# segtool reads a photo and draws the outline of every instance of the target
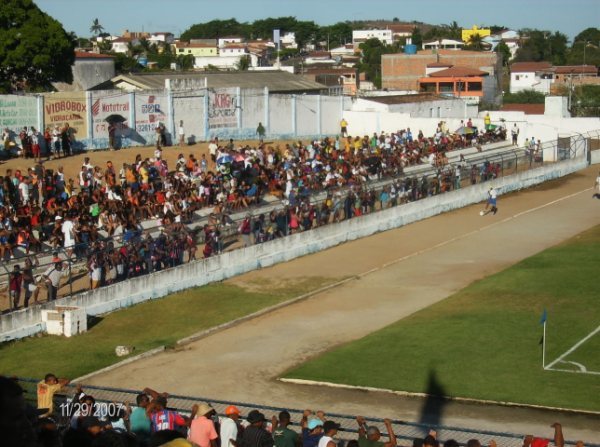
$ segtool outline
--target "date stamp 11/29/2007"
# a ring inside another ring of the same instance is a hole
[[[125,405],[121,403],[116,403],[98,402],[91,405],[87,403],[73,402],[69,403],[60,403],[60,412],[62,417],[83,416],[92,416],[100,418],[117,417],[125,411]]]

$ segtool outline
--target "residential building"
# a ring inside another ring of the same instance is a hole
[[[375,38],[388,45],[391,45],[393,42],[392,34],[392,30],[388,29],[372,29],[368,30],[354,30],[352,33],[353,44],[356,49],[359,45],[367,40]]]
[[[396,42],[412,36],[413,31],[415,28],[415,24],[390,24],[386,25],[386,29],[392,30],[392,41]]]
[[[302,76],[313,81],[327,86],[331,89],[337,87],[342,94],[349,95],[355,95],[363,82],[365,81],[365,74],[361,72],[357,81],[357,70],[353,68],[339,67],[341,68],[319,67],[311,68],[305,69]]]
[[[169,32],[153,32],[147,40],[154,45],[169,45],[174,43],[175,39],[173,34]]]
[[[461,36],[463,42],[468,43],[474,35],[478,35],[482,38],[486,37],[491,35],[491,30],[488,28],[479,28],[475,25],[470,29],[462,29]]]
[[[126,39],[133,40],[149,39],[151,36],[151,34],[147,32],[132,32],[127,29],[123,32],[122,37]]]
[[[76,51],[74,63],[72,67],[73,78],[73,82],[70,84],[60,82],[52,83],[57,91],[78,91],[87,90],[101,83],[109,80],[115,76],[115,58],[111,55],[88,52]]]
[[[139,40],[136,38],[132,38],[118,37],[111,40],[111,50],[116,53],[128,54],[130,46],[134,46],[139,44]]]
[[[511,73],[510,84],[510,93],[514,93],[525,90],[532,90],[547,94],[550,92],[550,86],[553,81],[553,66],[548,62],[517,62],[512,64],[510,68]]]
[[[492,86],[486,85],[489,84],[489,74],[485,71],[463,67],[457,66],[430,72],[428,76],[419,79],[419,92],[465,99],[470,104],[478,103],[484,98],[489,101],[493,101],[495,91]],[[485,91],[491,92],[491,95],[484,95]]]
[[[244,42],[244,38],[239,36],[225,36],[227,37],[222,37],[217,39],[217,43],[219,48],[221,48],[231,44],[241,44]]]
[[[422,46],[423,50],[437,50],[442,49],[455,50],[459,50],[464,47],[464,43],[460,41],[449,39],[438,39],[440,40],[435,40],[428,42],[424,42]]]
[[[293,32],[285,32],[280,38],[280,44],[282,48],[284,48],[297,49],[298,47],[296,40],[295,33]]]
[[[419,92],[419,80],[435,71],[452,67],[460,67],[483,71],[487,73],[484,89],[484,98],[498,98],[501,86],[502,68],[500,56],[493,52],[485,52],[441,49],[434,52],[430,50],[422,50],[414,54],[395,53],[382,55],[382,85],[383,89]]]
[[[181,41],[174,44],[175,50],[176,55],[191,55],[196,58],[197,57],[214,57],[218,56],[218,51],[217,44],[215,39],[210,39],[211,43],[207,43],[187,42]]]

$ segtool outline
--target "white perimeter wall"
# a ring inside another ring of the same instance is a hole
[[[518,143],[521,145],[533,136],[543,142],[556,140],[557,137],[597,131],[600,127],[600,118],[571,118],[549,117],[542,115],[526,115],[521,112],[505,112],[491,111],[490,117],[493,124],[500,124],[502,117],[509,132],[515,122],[520,130]],[[348,130],[351,135],[370,135],[374,132],[393,132],[410,127],[415,137],[420,129],[427,136],[433,135],[439,122],[443,120],[451,131],[458,129],[462,118],[419,118],[411,117],[409,113],[375,112],[360,112],[344,111],[344,117],[348,122]],[[470,117],[474,125],[480,129],[484,129],[484,121],[485,111],[476,116]],[[469,117],[464,120],[465,124]]]

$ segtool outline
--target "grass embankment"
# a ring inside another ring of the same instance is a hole
[[[62,377],[75,378],[123,360],[115,356],[115,346],[120,345],[135,346],[134,355],[164,345],[168,346],[189,335],[225,323],[316,289],[336,279],[317,277],[289,283],[288,285],[263,283],[247,289],[229,284],[215,284],[192,289],[160,299],[140,304],[99,318],[88,332],[71,338],[48,336],[33,337],[0,345],[0,374],[40,378],[49,371]]]
[[[287,373],[285,377],[290,377],[397,390],[578,409],[600,411],[600,376],[543,370],[541,364],[542,347],[539,343],[542,335],[540,320],[543,310],[548,309],[546,365],[551,362],[600,325],[600,282],[597,277],[600,261],[600,225],[567,242],[525,260],[499,273],[475,283],[443,301],[357,341],[334,350]],[[580,363],[590,371],[600,371],[600,332],[564,359]],[[577,369],[573,364],[559,363],[556,368]]]

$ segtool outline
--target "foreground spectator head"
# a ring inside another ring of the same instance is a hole
[[[366,433],[367,434],[367,438],[372,441],[378,441],[381,437],[380,431],[378,427],[374,426],[369,426]]]
[[[35,446],[35,434],[31,422],[27,416],[27,409],[23,394],[23,390],[17,382],[11,379],[0,376],[0,433],[2,433],[2,445],[13,446]]]
[[[423,442],[423,446],[426,447],[439,447],[439,442],[431,435],[429,435],[424,438]],[[471,446],[467,444],[468,447],[478,447],[476,446]],[[469,441],[470,442],[473,440]]]
[[[210,417],[215,410],[209,405],[205,403],[202,403],[198,405],[197,415],[200,416]]]
[[[481,447],[481,443],[476,439],[469,439],[467,443],[467,447]]]
[[[333,437],[335,436],[340,428],[340,424],[330,420],[324,422],[323,427],[323,431],[326,436]]]
[[[146,394],[142,393],[136,396],[136,402],[137,406],[142,408],[146,408],[150,401],[148,396]]]
[[[240,417],[240,411],[236,406],[230,405],[225,410],[225,415],[234,420],[238,420]]]
[[[444,447],[459,447],[459,443],[455,440],[454,439],[450,439],[446,441],[445,440],[444,445],[443,443]]]
[[[310,432],[321,432],[323,428],[323,421],[317,418],[313,418],[308,420],[307,427]]]
[[[247,420],[249,424],[261,427],[266,421],[264,414],[263,414],[257,410],[253,410],[248,413]]]

